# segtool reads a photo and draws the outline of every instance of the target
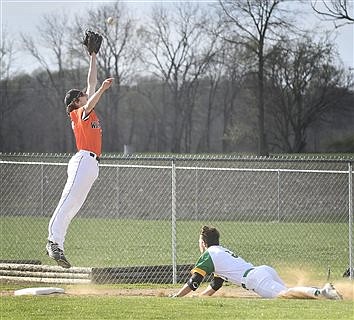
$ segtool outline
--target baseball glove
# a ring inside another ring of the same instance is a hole
[[[94,32],[89,30],[87,30],[83,39],[82,43],[86,48],[88,52],[90,55],[94,52],[97,54],[100,49],[103,38],[100,34]]]

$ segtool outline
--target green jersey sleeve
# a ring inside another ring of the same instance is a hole
[[[192,273],[196,272],[204,276],[207,274],[210,274],[214,272],[215,268],[214,269],[214,264],[210,255],[208,251],[206,251],[201,255],[192,271]]]

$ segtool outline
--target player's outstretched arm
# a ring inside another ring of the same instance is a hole
[[[200,296],[211,296],[217,291],[215,290],[214,290],[209,284],[208,286],[205,290],[200,293]]]
[[[200,295],[203,296],[210,296],[214,294],[215,292],[221,288],[224,282],[224,279],[218,276],[214,275],[213,279],[212,280],[208,286]]]
[[[171,295],[171,297],[182,297],[186,295],[192,291],[192,290],[189,286],[187,282],[178,292],[178,293]]]
[[[178,293],[173,295],[173,297],[182,297],[193,291],[197,290],[203,280],[204,277],[200,274],[198,272],[194,272],[191,277],[186,284],[182,287]]]
[[[105,80],[104,80],[102,84],[98,90],[92,95],[84,106],[83,106],[85,110],[86,114],[89,114],[96,105],[104,92],[111,86],[114,79],[113,78],[109,78]]]
[[[88,98],[90,98],[95,92],[97,84],[97,73],[96,58],[96,54],[93,52],[90,56],[90,61],[88,74],[87,79],[87,89],[86,93],[88,94]]]

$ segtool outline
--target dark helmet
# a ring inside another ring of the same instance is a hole
[[[66,94],[64,100],[65,106],[68,107],[75,99],[79,98],[82,92],[81,90],[77,89],[70,89]]]

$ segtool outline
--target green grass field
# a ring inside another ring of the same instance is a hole
[[[353,319],[354,309],[352,301],[292,300],[267,300],[256,298],[234,298],[226,297],[173,299],[168,297],[91,295],[80,296],[66,295],[52,296],[12,296],[12,290],[39,285],[4,283],[0,283],[0,288],[2,293],[1,302],[0,319],[157,319],[243,319]],[[260,223],[215,221],[212,223],[222,231],[221,242],[255,264],[270,264],[276,267],[282,276],[302,269],[309,273],[314,284],[325,281],[327,266],[331,264],[333,281],[342,280],[341,275],[348,264],[348,225],[337,223]],[[169,221],[160,221],[93,219],[75,218],[71,224],[66,243],[67,253],[76,266],[97,266],[102,267],[113,266],[171,264],[171,226]],[[45,254],[44,247],[46,242],[48,218],[18,217],[2,217],[0,239],[1,248],[0,259],[39,259],[44,264],[54,264]],[[199,254],[197,244],[199,228],[207,221],[177,221],[177,251],[178,263],[194,263]],[[110,285],[110,288],[120,289],[123,285]],[[160,286],[145,284],[154,288]],[[132,285],[127,288],[140,288]],[[171,286],[177,290],[178,286]]]
[[[187,319],[219,320],[242,319],[309,319],[314,320],[318,319],[351,320],[354,312],[353,301],[305,300],[283,300],[279,299],[273,300],[242,298],[192,298],[186,297],[176,299],[165,297],[97,296],[69,296],[65,295],[55,296],[11,296],[3,295],[1,299],[1,319],[13,320],[68,319],[91,319],[95,320],[106,319]],[[10,290],[11,286],[6,285],[6,289]]]

